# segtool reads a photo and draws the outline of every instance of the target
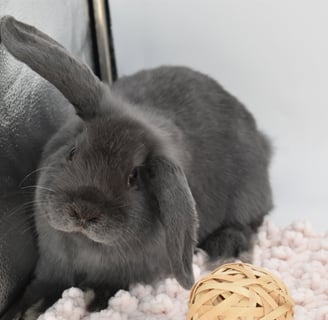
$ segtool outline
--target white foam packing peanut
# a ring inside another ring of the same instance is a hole
[[[260,231],[254,250],[253,264],[267,268],[281,278],[289,288],[296,304],[295,313],[295,320],[328,320],[328,232],[324,234],[315,233],[308,223],[298,222],[281,229],[269,221],[266,221]],[[108,308],[97,313],[87,314],[85,307],[84,295],[81,290],[74,288],[66,290],[60,300],[44,314],[40,316],[39,320],[76,320],[80,319],[87,320],[162,320],[166,319],[185,320],[186,315],[189,292],[180,287],[175,279],[166,279],[153,286],[137,284],[131,287],[129,291],[120,291],[109,300]],[[200,251],[194,258],[194,271],[196,279],[212,270],[206,270],[206,256]]]

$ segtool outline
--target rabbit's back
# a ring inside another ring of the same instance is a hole
[[[131,76],[123,77],[113,84],[113,90],[121,95],[139,108],[147,108],[166,117],[171,121],[182,131],[184,144],[179,146],[191,159],[191,165],[184,168],[191,190],[196,201],[200,221],[199,240],[202,240],[221,225],[234,223],[242,225],[251,223],[257,225],[262,222],[262,218],[271,208],[271,192],[269,184],[268,169],[270,154],[270,144],[264,135],[258,131],[255,120],[247,109],[239,101],[220,86],[216,81],[205,75],[185,67],[162,67],[154,69],[141,71]]]

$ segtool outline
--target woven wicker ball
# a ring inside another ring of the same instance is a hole
[[[289,320],[293,319],[294,309],[294,303],[286,286],[275,276],[269,272],[261,268],[249,264],[239,263],[229,263],[218,268],[211,273],[195,283],[191,291],[189,301],[189,311],[186,320],[253,320],[257,319],[270,320]]]

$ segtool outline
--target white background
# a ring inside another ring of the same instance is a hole
[[[328,231],[327,189],[328,169],[328,0],[307,1],[299,0],[164,0],[110,0],[116,53],[119,75],[127,75],[141,69],[166,64],[176,64],[187,65],[212,76],[247,105],[256,118],[260,127],[271,137],[275,147],[275,154],[271,168],[271,178],[274,192],[275,208],[271,218],[281,226],[296,220],[309,220],[317,230]]]

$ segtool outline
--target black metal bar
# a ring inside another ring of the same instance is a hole
[[[108,0],[89,0],[89,7],[91,27],[91,32],[93,39],[94,46],[95,66],[95,71],[100,78],[100,79],[109,84],[117,79],[117,72],[115,55],[113,38],[112,33],[109,7]]]

